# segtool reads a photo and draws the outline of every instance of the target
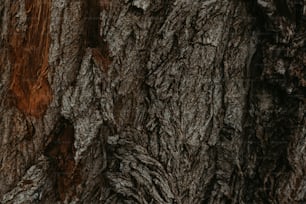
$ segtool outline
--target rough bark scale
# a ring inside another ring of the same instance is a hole
[[[11,0],[0,0],[0,63],[0,113],[0,203],[7,203],[231,203],[306,203],[305,102],[305,67],[306,63],[305,46],[305,1],[271,1],[185,0],[99,0],[53,0],[47,1]]]

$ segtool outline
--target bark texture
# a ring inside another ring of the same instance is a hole
[[[0,203],[157,203],[188,204],[207,203],[306,203],[306,132],[305,127],[306,1],[240,0],[25,0],[0,0],[0,189]]]

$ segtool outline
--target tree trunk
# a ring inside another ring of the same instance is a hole
[[[0,113],[0,203],[9,203],[174,203],[180,204],[215,203],[306,203],[306,136],[305,132],[306,42],[306,5],[306,1],[230,0],[72,0],[0,0]]]

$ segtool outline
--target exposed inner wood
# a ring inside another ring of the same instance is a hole
[[[43,115],[49,104],[52,99],[52,92],[47,79],[48,69],[48,54],[50,43],[49,28],[51,0],[39,1],[41,0],[25,0],[25,7],[27,14],[27,28],[24,32],[14,28],[17,19],[13,16],[10,31],[11,35],[9,39],[10,51],[10,60],[13,67],[11,78],[10,90],[11,90],[16,100],[15,105],[23,112],[32,116],[39,117]],[[17,2],[11,5],[12,14],[15,15],[19,6]]]

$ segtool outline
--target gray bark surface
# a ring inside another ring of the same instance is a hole
[[[0,203],[133,203],[150,204],[175,203],[179,204],[222,203],[306,203],[306,160],[305,107],[306,67],[305,40],[306,2],[302,1],[238,0],[124,0],[42,0],[0,0],[0,189]]]

